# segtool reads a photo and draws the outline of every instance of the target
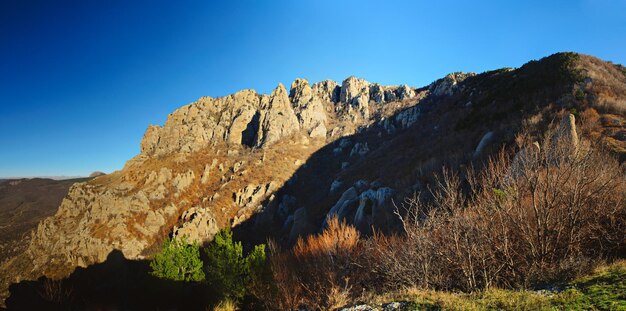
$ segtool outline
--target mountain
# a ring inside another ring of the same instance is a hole
[[[87,179],[74,179],[58,180],[39,178],[31,179],[12,179],[0,180],[0,258],[1,262],[22,252],[26,249],[30,240],[29,232],[36,228],[39,222],[47,217],[54,215],[71,185],[77,182],[85,181]]]
[[[626,68],[590,56],[571,53],[558,53],[515,69],[508,68],[481,73],[452,73],[424,87],[384,86],[351,76],[340,84],[329,80],[311,84],[303,79],[296,79],[288,89],[281,84],[268,96],[248,89],[220,98],[204,97],[171,113],[163,126],[149,126],[140,144],[141,153],[128,161],[122,170],[73,185],[54,215],[43,220],[32,233],[27,249],[2,265],[3,284],[41,276],[64,277],[77,268],[103,262],[112,251],[119,250],[128,259],[149,259],[167,236],[186,236],[201,243],[210,241],[221,227],[233,227],[238,238],[249,244],[262,242],[271,237],[284,244],[291,244],[297,237],[320,231],[328,215],[336,215],[347,220],[365,234],[376,228],[385,232],[396,230],[399,225],[394,213],[394,205],[417,192],[426,190],[433,181],[432,173],[444,166],[456,169],[470,165],[481,165],[487,157],[505,146],[514,146],[519,133],[539,133],[571,112],[578,120],[571,129],[602,142],[624,162],[626,158]]]

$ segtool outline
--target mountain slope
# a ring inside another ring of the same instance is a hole
[[[453,169],[472,164],[479,165],[486,156],[506,145],[512,145],[520,131],[541,132],[564,111],[574,111],[581,116],[580,131],[603,141],[624,159],[624,118],[626,107],[626,75],[623,68],[592,57],[570,53],[559,53],[516,69],[504,69],[478,74],[451,74],[423,88],[415,89],[407,86],[387,87],[349,76],[339,87],[333,80],[310,85],[306,80],[296,79],[288,90],[280,84],[269,96],[246,90],[221,98],[204,97],[173,112],[163,126],[150,126],[141,142],[141,154],[127,162],[123,170],[72,186],[56,214],[39,224],[27,251],[2,266],[5,283],[24,278],[35,278],[43,274],[55,277],[67,275],[76,267],[104,261],[111,251],[118,249],[129,259],[148,258],[166,235],[185,236],[201,242],[208,241],[221,227],[234,226],[239,237],[251,243],[273,237],[288,244],[299,236],[318,231],[327,215],[338,214],[366,233],[373,227],[392,231],[397,225],[393,205],[414,192],[427,189],[433,172],[445,164]]]
[[[77,182],[85,181],[87,179],[56,180],[39,178],[31,179],[0,180],[0,262],[24,251],[28,245],[30,231],[34,229],[40,221],[54,214],[71,185]]]

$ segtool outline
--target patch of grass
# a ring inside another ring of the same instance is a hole
[[[580,306],[584,309],[611,310],[626,310],[626,262],[622,261],[611,266],[600,270],[594,274],[578,279],[571,283],[575,287],[570,294],[575,296],[575,292],[580,292],[579,297],[575,300],[576,304],[570,304],[570,306]]]
[[[372,304],[379,305],[385,302],[394,301],[411,301],[401,310],[626,310],[626,261],[620,261],[611,265],[600,268],[590,275],[576,280],[568,284],[569,288],[559,293],[516,290],[493,289],[471,294],[415,289],[407,289],[394,293],[373,297],[369,299]]]
[[[221,302],[212,310],[217,311],[233,311],[237,310],[237,306],[236,303],[231,300],[225,300]]]

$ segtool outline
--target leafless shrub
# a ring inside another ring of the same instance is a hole
[[[322,234],[299,240],[291,250],[282,252],[273,247],[271,253],[272,271],[282,309],[293,309],[303,304],[313,309],[328,309],[370,292],[407,288],[444,289],[472,291],[495,287],[519,288],[566,280],[587,271],[597,261],[625,254],[626,248],[626,173],[622,166],[598,144],[575,140],[559,131],[548,131],[539,145],[526,150],[512,160],[511,154],[503,150],[491,159],[479,171],[470,167],[461,175],[446,169],[435,178],[427,193],[417,194],[396,207],[404,231],[394,235],[383,235],[377,232],[365,240],[360,240],[356,229],[335,219],[331,220],[327,229]],[[527,143],[531,141],[528,135],[518,140]]]
[[[398,258],[407,255],[416,260],[410,264],[398,263],[385,267],[388,279],[399,280],[413,286],[474,290],[494,286],[518,287],[565,279],[576,275],[594,260],[623,251],[626,232],[625,181],[624,169],[609,155],[584,143],[574,146],[554,132],[549,132],[542,142],[543,150],[518,157],[512,168],[506,154],[502,152],[494,158],[479,172],[469,169],[465,175],[468,187],[462,186],[459,177],[444,170],[431,191],[432,201],[411,200],[403,213],[398,212],[404,226],[406,242],[394,248],[405,254],[393,254]],[[402,274],[420,277],[407,279]],[[386,244],[384,249],[395,249]]]
[[[63,305],[69,303],[72,297],[73,290],[72,287],[66,285],[63,280],[55,280],[46,278],[38,291],[40,296],[45,300],[50,302],[56,305]]]
[[[353,295],[352,279],[358,279],[359,274],[354,271],[359,268],[355,263],[360,251],[360,236],[357,230],[352,226],[333,218],[328,220],[328,227],[321,234],[309,237],[305,239],[300,238],[290,251],[282,252],[273,245],[271,249],[270,261],[278,298],[284,305],[280,309],[294,309],[302,305],[315,309],[330,309],[346,304]]]

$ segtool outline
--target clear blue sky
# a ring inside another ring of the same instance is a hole
[[[221,96],[246,88],[268,93],[280,82],[288,86],[297,76],[313,82],[328,78],[339,81],[352,74],[382,84],[425,85],[452,71],[482,71],[505,67],[515,67],[558,51],[577,51],[620,63],[626,63],[626,0],[544,1],[223,1],[58,1],[0,0],[0,176],[85,175],[96,170],[108,172],[122,168],[125,161],[138,153],[140,140],[148,124],[163,124],[169,112],[202,96]]]

